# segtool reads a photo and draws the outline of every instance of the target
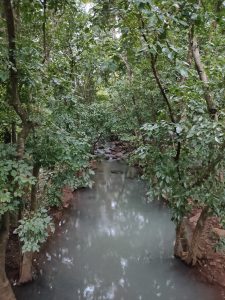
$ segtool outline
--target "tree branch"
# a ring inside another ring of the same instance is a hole
[[[9,66],[10,64],[9,71],[10,84],[9,87],[9,94],[10,96],[9,103],[14,109],[17,114],[20,118],[22,122],[22,129],[18,136],[17,147],[17,153],[18,159],[22,159],[24,154],[24,149],[25,141],[28,135],[30,130],[32,127],[32,123],[29,119],[28,113],[23,107],[20,100],[19,96],[18,87],[18,73],[16,59],[16,38],[13,11],[11,0],[4,0],[4,7],[7,27],[8,41],[8,50]]]
[[[48,56],[47,50],[46,35],[46,12],[47,4],[47,0],[43,0],[42,2],[43,8],[43,21],[42,25],[43,37],[43,48],[44,56],[43,63],[47,60]]]
[[[169,113],[170,119],[173,124],[176,124],[176,120],[170,103],[169,98],[168,98],[164,88],[160,80],[159,74],[158,73],[156,64],[157,60],[157,55],[158,54],[154,55],[150,52],[150,58],[152,71],[157,84],[165,102],[167,106]],[[181,179],[181,175],[180,171],[179,162],[181,151],[181,143],[179,140],[177,143],[176,155],[174,158],[175,161],[177,165],[177,172],[179,179],[180,181]],[[143,31],[145,29],[145,25],[143,20],[141,16],[140,18],[142,27],[142,32],[141,33],[143,38],[146,43],[149,50],[151,51],[148,40],[144,32]],[[175,127],[175,133],[178,139],[179,139],[179,132],[178,134]]]
[[[215,169],[218,164],[224,159],[225,141],[221,144],[221,145],[219,149],[218,150],[219,153],[215,159],[211,161],[210,162],[206,168],[202,173],[201,177],[200,177],[189,187],[192,188],[196,187],[200,185],[204,182],[204,181],[208,179],[213,172],[215,172]]]
[[[192,26],[191,35],[192,52],[195,63],[196,69],[198,73],[199,77],[203,84],[204,92],[204,96],[207,106],[208,112],[212,119],[215,119],[217,111],[216,106],[214,102],[210,93],[209,83],[208,79],[204,66],[201,61],[201,56],[200,54],[198,42],[196,37],[194,34],[194,26]]]
[[[16,51],[15,30],[14,19],[12,6],[10,0],[4,0],[5,18],[6,16],[7,30],[8,35],[9,63],[10,67],[9,69],[10,75],[10,93],[11,99],[9,100],[9,104],[13,107],[23,123],[27,121],[27,114],[26,110],[22,107],[19,97],[18,88],[18,74],[16,60]]]

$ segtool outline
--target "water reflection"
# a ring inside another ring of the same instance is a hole
[[[129,169],[125,164],[118,162],[105,162],[100,165],[100,169],[96,176],[96,184],[92,189],[80,191],[77,202],[62,221],[57,232],[57,237],[51,241],[42,256],[41,263],[42,268],[38,280],[32,284],[16,289],[16,293],[19,300],[36,300],[43,299],[47,300],[106,299],[118,299],[131,300],[135,299],[150,300],[160,299],[165,300],[185,300],[196,299],[213,300],[222,299],[212,287],[200,283],[190,270],[172,256],[173,251],[174,229],[167,209],[158,203],[146,204],[144,183],[130,175]]]

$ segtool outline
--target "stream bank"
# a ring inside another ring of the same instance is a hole
[[[205,228],[200,240],[199,247],[201,256],[198,261],[195,267],[196,270],[202,278],[204,280],[209,283],[221,286],[224,290],[225,286],[225,255],[224,251],[217,249],[219,240],[225,232],[225,230],[221,229],[221,226],[217,217],[213,216],[207,217],[207,219]],[[195,208],[185,220],[184,225],[185,231],[182,238],[187,239],[186,243],[190,244],[193,233],[201,212],[201,208]]]
[[[144,183],[134,176],[130,177],[130,169],[123,161],[102,161],[98,166],[95,177],[95,184],[93,188],[76,191],[76,198],[73,202],[71,208],[65,211],[59,223],[54,239],[50,239],[45,248],[40,255],[39,262],[39,272],[37,280],[31,284],[14,288],[18,300],[31,299],[35,300],[44,299],[48,300],[57,299],[73,300],[78,299],[143,299],[187,300],[192,299],[219,300],[223,299],[221,293],[214,287],[200,281],[197,273],[191,268],[187,267],[180,261],[173,258],[174,225],[170,220],[171,216],[166,206],[158,202],[146,203],[146,188]]]

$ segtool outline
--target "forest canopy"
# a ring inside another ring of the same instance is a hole
[[[23,283],[32,280],[32,256],[41,246],[54,226],[48,208],[61,205],[62,188],[66,186],[74,190],[80,187],[91,186],[91,176],[93,172],[89,164],[99,143],[111,140],[120,140],[129,143],[132,150],[129,162],[139,166],[149,186],[148,198],[154,199],[163,197],[168,202],[176,227],[175,255],[181,257],[186,263],[195,265],[201,257],[198,242],[202,234],[208,216],[218,216],[222,227],[225,223],[224,156],[225,146],[225,54],[224,40],[225,28],[225,2],[221,0],[184,0],[180,1],[136,0],[125,1],[121,0],[80,1],[76,0],[2,0],[0,5],[0,216],[0,292],[6,299],[15,299],[5,272],[5,253],[9,235],[12,231],[19,236],[22,254],[19,283]],[[187,250],[181,244],[184,220],[194,207],[201,208],[201,214]]]

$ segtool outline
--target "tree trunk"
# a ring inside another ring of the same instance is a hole
[[[32,281],[33,278],[32,273],[32,265],[33,253],[31,252],[25,252],[23,255],[21,267],[20,273],[19,284],[23,284]]]
[[[17,145],[17,158],[22,160],[24,156],[25,150],[25,143],[30,131],[31,127],[31,123],[27,122],[28,123],[22,124],[22,129],[20,133],[18,134]]]
[[[1,299],[6,300],[16,300],[9,281],[7,278],[5,270],[5,256],[8,238],[9,226],[9,216],[10,215],[6,214],[5,215],[1,217],[0,222],[0,295]]]
[[[198,73],[199,77],[203,84],[204,96],[207,106],[208,112],[212,119],[216,119],[216,117],[217,109],[210,92],[208,77],[205,70],[203,63],[202,65],[201,57],[199,49],[199,47],[197,39],[194,35],[194,27],[192,27],[191,34],[191,36],[192,52],[195,63],[196,69]]]
[[[20,100],[18,89],[18,73],[16,55],[16,38],[14,18],[12,4],[10,0],[3,0],[7,28],[8,38],[8,55],[10,66],[9,71],[9,75],[10,83],[8,92],[9,96],[9,104],[12,106],[16,113],[20,118],[22,122],[22,127],[21,131],[18,136],[17,145],[17,153],[18,159],[22,159],[24,154],[24,147],[26,139],[32,127],[32,123],[29,119],[28,112],[24,108]]]
[[[209,207],[207,206],[205,206],[202,211],[200,216],[198,220],[194,231],[193,234],[190,246],[188,250],[188,254],[185,260],[187,264],[196,265],[198,258],[202,257],[201,256],[201,254],[199,250],[200,240],[205,228],[206,221],[208,216]]]
[[[156,65],[157,55],[153,56],[155,55],[151,54],[151,66],[153,74],[160,91],[167,106],[169,113],[170,118],[172,123],[176,124],[176,121],[173,110],[168,97],[167,96],[166,92],[161,82],[157,69]]]
[[[184,226],[183,219],[178,225],[177,223],[176,230],[176,238],[174,248],[174,256],[180,258],[182,258],[184,250],[182,244],[181,240],[184,234],[183,232],[184,230]]]
[[[25,252],[22,257],[22,261],[20,271],[20,276],[19,283],[22,284],[32,281],[33,277],[32,272],[32,265],[33,253],[31,252]],[[31,211],[35,211],[37,208],[37,194],[38,180],[40,167],[39,164],[34,164],[33,169],[33,176],[36,178],[37,182],[32,186],[31,191],[31,196],[30,209]]]
[[[18,88],[18,73],[16,55],[16,40],[15,23],[12,4],[11,0],[3,0],[7,28],[8,40],[8,55],[10,66],[9,71],[9,75],[10,83],[8,92],[10,97],[9,99],[9,103],[13,108],[22,121],[22,127],[17,140],[17,159],[22,160],[24,156],[25,150],[25,143],[31,129],[33,125],[29,118],[29,114],[27,110],[23,106],[20,100]],[[32,271],[31,273],[32,265],[32,253],[25,253],[23,259],[23,263],[21,269],[20,283],[26,282],[32,280]]]
[[[187,227],[186,220],[183,218],[177,226],[176,229],[176,238],[174,248],[174,256],[181,259],[181,260],[185,260],[185,259],[187,255],[190,244],[190,240]]]

